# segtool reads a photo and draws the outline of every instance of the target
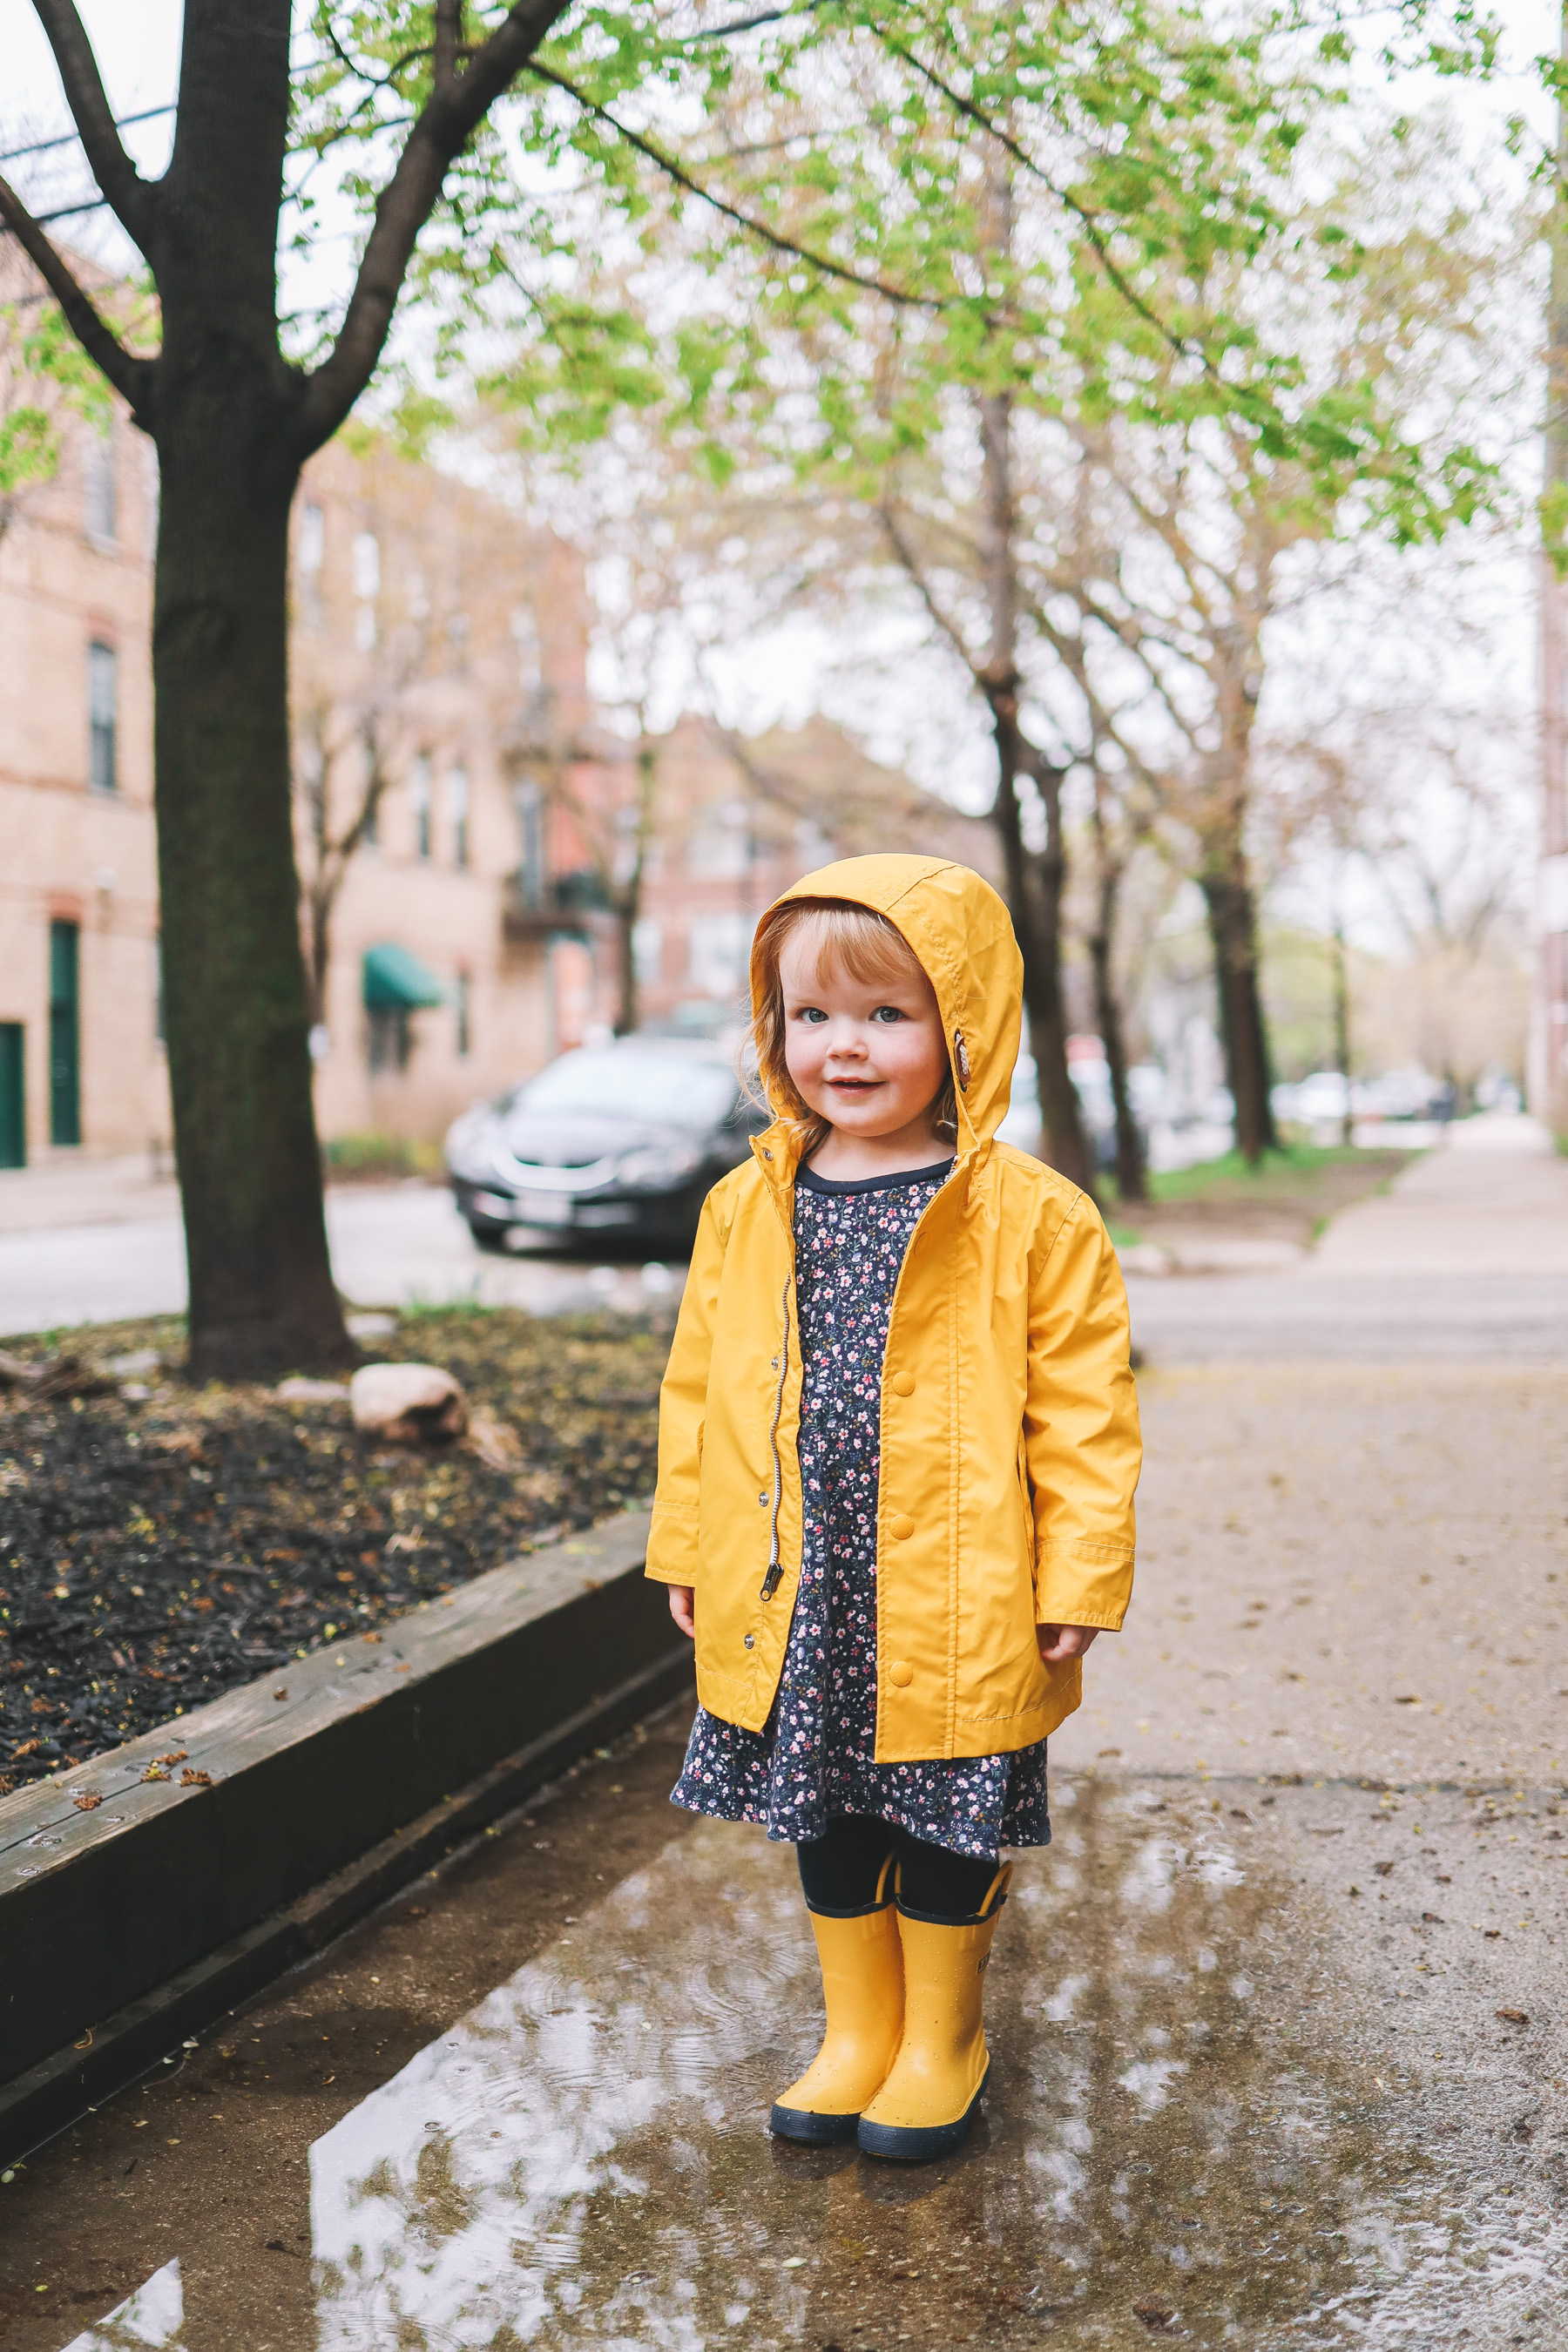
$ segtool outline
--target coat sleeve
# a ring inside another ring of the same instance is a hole
[[[660,1391],[657,1487],[645,1570],[647,1577],[665,1583],[694,1586],[697,1580],[699,1488],[711,1351],[719,1288],[731,1221],[726,1185],[710,1192],[702,1210],[671,1349]]]
[[[1036,1528],[1036,1621],[1120,1630],[1131,1595],[1134,1549],[1133,1498],[1142,1460],[1138,1406],[1130,1361],[1130,1325],[1125,1288],[1110,1241],[1091,1202],[1078,1194],[1052,1238],[1044,1234],[1030,1296],[1028,1372],[1023,1440]]]

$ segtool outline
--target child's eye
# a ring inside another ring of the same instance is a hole
[[[824,1010],[815,1007],[803,1007],[798,1009],[795,1017],[804,1022],[814,1024],[824,1022],[828,1018]]]
[[[891,1024],[902,1021],[906,1016],[900,1009],[893,1006],[879,1006],[874,1010],[871,1018],[874,1022]]]

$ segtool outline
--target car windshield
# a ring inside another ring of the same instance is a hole
[[[726,1066],[677,1055],[584,1048],[564,1055],[518,1092],[516,1106],[532,1112],[597,1117],[703,1128],[720,1124],[731,1110],[738,1090],[735,1076]]]

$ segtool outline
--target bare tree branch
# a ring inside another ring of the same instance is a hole
[[[97,184],[124,227],[145,253],[156,212],[156,186],[143,180],[123,147],[91,46],[73,0],[34,0],[35,9],[53,52],[64,91]]]
[[[718,194],[695,177],[665,151],[629,128],[563,76],[531,59],[527,69],[563,90],[673,181],[773,249],[802,260],[823,274],[906,308],[938,311],[948,306],[939,298],[911,293],[878,276],[861,273],[773,229]]]
[[[0,221],[11,230],[45,280],[82,347],[129,404],[137,422],[144,425],[144,412],[152,393],[153,362],[130,353],[100,314],[79,282],[6,181],[0,177]]]
[[[381,356],[416,239],[438,198],[447,171],[496,99],[503,93],[565,10],[567,0],[520,0],[500,25],[470,56],[465,70],[435,88],[407,137],[392,176],[376,201],[374,219],[341,331],[331,352],[308,380],[299,412],[299,453],[301,459],[329,438],[351,410]]]
[[[890,502],[879,502],[877,512],[896,558],[920,596],[934,625],[959,656],[975,683],[984,688],[984,676],[969,649],[955,620],[948,614],[936,598],[910,542],[906,538]]]

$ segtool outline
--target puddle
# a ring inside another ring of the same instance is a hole
[[[970,2144],[937,2166],[907,2169],[770,2141],[766,2108],[816,2044],[816,1971],[789,1853],[741,1828],[705,1822],[672,1844],[313,2146],[310,2162],[320,2352],[699,2352],[722,2346],[872,2352],[901,2345],[1021,2347],[1143,2343],[1419,2346],[1542,2341],[1529,2326],[1563,2246],[1509,2220],[1493,2237],[1402,2133],[1402,2117],[1310,2054],[1292,2021],[1313,2016],[1305,1951],[1280,1888],[1239,1860],[1194,1791],[1164,1801],[1090,1783],[1054,1796],[1057,1844],[1022,1863],[998,1937],[989,2003],[995,2089]]]
[[[139,2289],[95,2326],[74,2338],[64,2352],[183,2352],[178,2340],[184,2319],[180,2263],[175,2259],[153,2274]]]

